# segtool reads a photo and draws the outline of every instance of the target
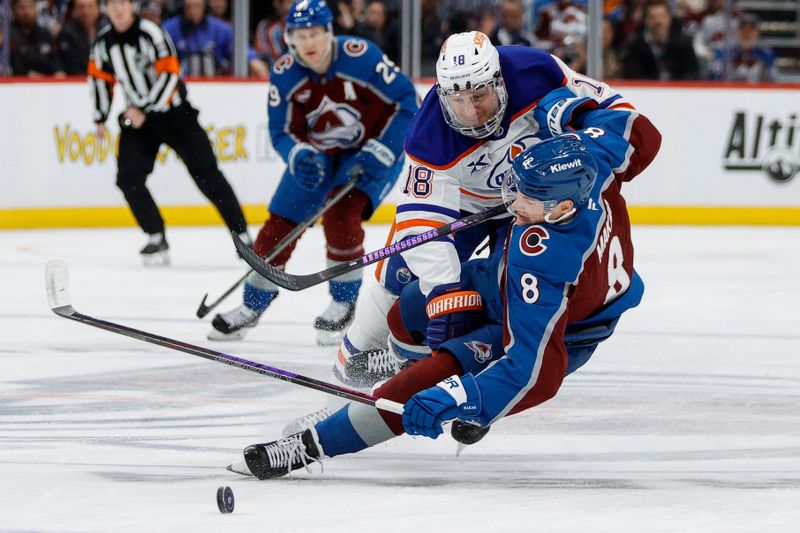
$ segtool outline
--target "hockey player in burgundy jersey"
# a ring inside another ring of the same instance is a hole
[[[396,241],[452,222],[457,218],[501,204],[500,188],[516,154],[542,140],[574,128],[580,118],[585,127],[613,124],[628,150],[613,169],[621,181],[630,181],[653,159],[661,137],[647,118],[639,114],[632,105],[608,85],[576,73],[554,56],[532,48],[515,46],[494,47],[485,35],[476,31],[451,35],[443,46],[437,64],[437,85],[430,90],[411,124],[405,140],[406,165],[398,184],[402,194],[390,238]],[[418,277],[420,291],[430,299],[439,296],[439,291],[457,289],[462,262],[467,260],[486,237],[490,237],[494,249],[501,245],[509,217],[433,242],[379,263],[375,273],[381,285],[364,288],[354,322],[344,337],[334,367],[334,375],[349,386],[367,387],[396,373],[407,361],[430,353],[428,346],[415,346],[389,335],[386,315],[405,285]]]
[[[321,459],[356,452],[406,432],[437,438],[445,422],[457,419],[486,427],[503,417],[538,405],[555,396],[565,377],[585,364],[601,342],[612,334],[622,313],[640,303],[644,286],[634,267],[629,218],[621,189],[623,181],[615,171],[627,156],[629,144],[612,120],[601,126],[590,126],[592,110],[575,123],[576,130],[535,144],[518,155],[500,190],[515,217],[502,250],[485,259],[475,259],[461,265],[458,291],[441,291],[435,299],[427,301],[413,282],[404,290],[396,306],[399,312],[391,324],[393,333],[410,339],[412,332],[438,332],[436,354],[411,364],[378,388],[374,396],[404,403],[403,416],[353,402],[306,430],[272,442],[249,446],[231,470],[263,479],[277,477]],[[472,325],[470,330],[449,327],[455,322]]]
[[[285,37],[290,51],[273,64],[268,95],[269,127],[273,146],[288,166],[269,205],[270,216],[258,234],[253,250],[263,257],[288,233],[317,209],[329,195],[348,181],[352,173],[360,169],[361,177],[353,190],[327,211],[323,218],[329,267],[364,255],[362,220],[369,218],[395,182],[404,164],[402,140],[420,101],[412,84],[375,44],[361,38],[332,35],[332,14],[324,0],[304,0],[293,3],[287,18]],[[210,340],[241,339],[247,329],[253,327],[278,293],[277,286],[253,272],[245,283],[243,305],[214,317]],[[318,344],[338,344],[344,329],[352,320],[361,282],[360,270],[328,282],[333,302],[315,321]],[[282,267],[293,253],[294,242],[270,261],[272,265]]]

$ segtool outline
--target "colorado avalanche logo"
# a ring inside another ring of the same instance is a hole
[[[306,119],[309,129],[309,137],[313,144],[323,149],[340,148],[347,148],[355,146],[362,140],[365,133],[365,127],[360,120],[361,116],[359,112],[348,104],[334,102],[325,95],[316,110],[307,114]]]
[[[278,59],[275,63],[273,67],[273,71],[277,74],[281,74],[286,71],[292,66],[293,62],[293,57],[289,54],[285,54]]]
[[[500,189],[507,173],[511,171],[511,166],[514,158],[520,153],[528,147],[542,141],[534,135],[527,135],[521,137],[513,142],[502,158],[492,169],[487,180],[487,187],[494,189]]]
[[[544,252],[547,248],[543,241],[549,239],[549,233],[544,227],[535,225],[529,227],[525,230],[520,238],[519,243],[522,253],[528,256],[537,256]]]
[[[344,50],[346,54],[352,57],[357,57],[362,55],[366,52],[367,48],[366,43],[359,39],[348,39],[344,44]]]
[[[492,349],[491,345],[477,340],[473,340],[465,343],[465,346],[473,352],[475,360],[479,363],[484,363],[492,358]]]

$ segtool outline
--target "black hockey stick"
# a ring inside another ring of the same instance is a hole
[[[46,284],[48,300],[51,310],[59,316],[132,338],[251,371],[274,378],[300,385],[397,414],[402,414],[404,405],[382,398],[377,398],[361,392],[251,361],[125,326],[99,319],[80,313],[72,307],[69,294],[67,266],[65,262],[57,260],[48,262],[46,268]]]
[[[411,249],[423,244],[476,225],[507,212],[508,202],[478,213],[469,215],[444,226],[412,236],[378,250],[371,252],[351,261],[339,264],[318,272],[304,275],[293,275],[277,269],[263,260],[232,231],[232,237],[236,247],[243,259],[258,273],[279,286],[294,291],[299,291],[337,277],[394,255]]]
[[[326,212],[335,204],[351,191],[360,177],[361,173],[359,168],[355,174],[342,188],[315,211],[299,224],[280,241],[275,246],[263,260],[267,263],[287,247],[303,232],[312,225]],[[215,308],[231,294],[244,282],[253,270],[252,268],[240,278],[224,293],[212,303],[207,305],[206,301],[208,297],[208,293],[205,294],[202,301],[196,312],[197,318],[203,318],[211,311]]]

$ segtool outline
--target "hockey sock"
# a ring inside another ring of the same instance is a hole
[[[361,451],[369,446],[359,434],[350,419],[349,414],[349,409],[352,404],[348,404],[332,415],[324,420],[316,424],[315,428],[319,437],[319,441],[326,457],[333,457],[339,455]]]
[[[244,295],[243,299],[246,306],[255,311],[262,312],[266,309],[277,295],[277,291],[266,291],[255,287],[249,283],[246,282],[244,286]]]
[[[358,280],[348,281],[343,281],[333,280],[329,282],[329,291],[334,301],[341,302],[353,302],[357,300],[362,282],[359,278]]]

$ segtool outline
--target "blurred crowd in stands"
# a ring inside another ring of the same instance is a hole
[[[604,79],[666,80],[726,80],[746,82],[771,82],[779,79],[773,51],[760,42],[761,21],[752,13],[737,9],[738,0],[730,0],[733,10],[727,12],[725,0],[605,0],[602,34]],[[413,0],[421,3],[422,27],[421,75],[433,77],[435,63],[442,41],[452,33],[476,29],[485,32],[496,45],[532,46],[551,52],[578,71],[586,72],[587,0]],[[106,23],[101,0],[0,0],[4,22],[0,27],[0,49],[6,50],[5,74],[30,77],[80,75],[85,74],[91,42]],[[161,25],[175,41],[184,76],[208,77],[232,74],[233,42],[232,10],[229,0],[140,0],[140,16]],[[377,43],[391,59],[399,62],[401,33],[399,12],[401,0],[329,0],[335,15],[334,32],[365,37]],[[251,77],[268,79],[270,65],[286,51],[283,20],[292,0],[251,0],[250,11],[248,62]]]

